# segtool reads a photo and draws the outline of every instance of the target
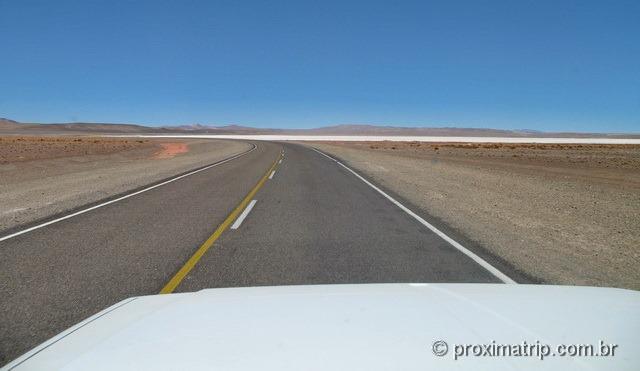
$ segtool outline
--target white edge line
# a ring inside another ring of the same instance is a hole
[[[273,170],[269,176],[269,177],[267,178],[272,179],[275,173],[275,170]]]
[[[23,230],[1,237],[0,238],[0,242],[4,241],[17,236],[33,231],[52,224],[71,218],[108,205],[148,191],[183,178],[225,163],[247,154],[251,152],[257,148],[257,146],[253,144],[253,148],[248,151],[238,154],[216,163],[207,166],[170,179],[155,185],[143,189],[120,197],[73,213]]]
[[[244,220],[248,215],[256,203],[258,201],[254,199],[249,204],[244,210],[241,214],[236,220],[231,227],[231,229],[238,229],[241,225]]]
[[[397,206],[440,237],[454,247],[463,253],[503,282],[509,284],[518,284],[516,282],[483,259],[454,240],[405,206],[374,185],[354,171],[339,161],[328,155],[312,147],[311,149],[335,162],[346,169]]]

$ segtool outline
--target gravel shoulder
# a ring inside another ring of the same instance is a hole
[[[422,211],[439,219],[458,232],[521,271],[548,283],[558,284],[606,286],[640,290],[640,145],[572,145],[430,144],[411,142],[394,143],[388,142],[324,142],[311,145],[343,160],[350,166],[419,207]]]
[[[248,143],[224,140],[198,139],[149,139],[125,138],[111,139],[79,137],[2,137],[0,141],[0,224],[0,232],[23,225],[158,181],[177,174],[221,160],[251,148]]]

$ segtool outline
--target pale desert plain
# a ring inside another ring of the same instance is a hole
[[[480,248],[502,259],[538,282],[556,284],[606,286],[640,289],[640,145],[589,144],[441,143],[402,142],[314,142],[313,146],[338,159],[400,197]]]
[[[0,136],[0,231],[5,231],[33,223],[42,219],[133,190],[178,174],[219,161],[252,148],[249,144],[244,142],[200,139],[109,138],[89,136]]]
[[[312,146],[334,157],[399,197],[436,224],[466,241],[486,256],[493,256],[540,283],[605,286],[639,289],[640,285],[640,161],[640,144],[472,143],[439,143],[384,141],[367,142],[305,141],[301,145]],[[161,138],[77,136],[13,136],[0,137],[0,230],[6,233],[54,215],[69,211],[223,159],[251,148],[250,144],[242,141],[200,138]]]

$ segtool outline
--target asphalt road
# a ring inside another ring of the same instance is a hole
[[[218,287],[299,284],[409,282],[500,282],[496,277],[428,229],[337,163],[301,145],[259,142],[254,151],[233,160],[123,200],[0,242],[0,364],[4,364],[52,336],[87,317],[127,297],[159,293],[181,269],[217,229],[219,233],[211,246],[178,283],[176,292]],[[236,229],[231,229],[229,213],[244,211],[239,205],[253,189],[253,207]],[[276,165],[271,179],[267,170]],[[283,149],[285,157],[278,163]]]

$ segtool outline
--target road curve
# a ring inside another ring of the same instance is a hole
[[[0,353],[5,363],[57,333],[108,306],[127,297],[159,293],[208,241],[212,243],[170,290],[177,292],[219,287],[300,284],[410,282],[500,282],[497,278],[334,161],[302,145],[287,143],[258,142],[256,150],[236,159],[106,206],[0,242]],[[212,240],[213,231],[221,232]]]
[[[191,291],[214,287],[270,285],[393,282],[500,282],[494,276],[413,219],[352,174],[320,154],[300,145],[284,144],[285,156],[273,177],[256,196],[256,204],[238,229],[226,231],[176,290]]]
[[[281,145],[261,142],[254,151],[231,161],[131,197],[88,212],[0,242],[0,363],[5,363],[43,341],[85,318],[126,297],[158,293],[168,280],[192,254],[254,185],[280,152]]]

